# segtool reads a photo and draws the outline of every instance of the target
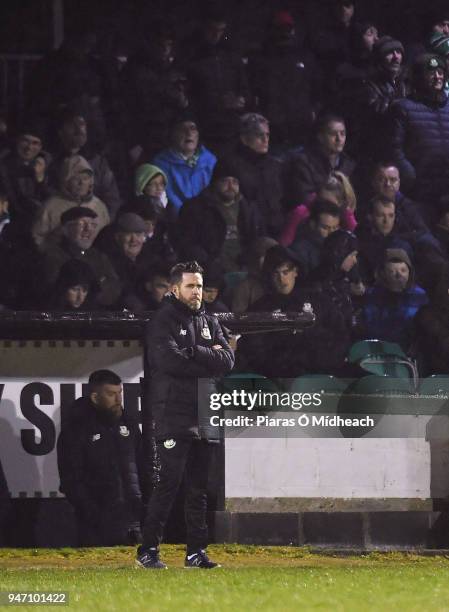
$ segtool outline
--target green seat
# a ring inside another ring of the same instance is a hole
[[[414,380],[415,389],[418,385],[418,373],[416,364],[412,359],[408,358],[399,344],[372,339],[370,340],[364,340],[354,343],[348,352],[348,362],[359,365],[360,368],[371,374],[379,376],[387,376],[397,378],[410,378]]]
[[[406,358],[404,359],[398,356],[385,354],[375,354],[371,355],[367,355],[359,361],[359,366],[363,369],[371,374],[382,376],[389,376],[397,378],[415,378],[415,367],[413,363]]]
[[[370,355],[394,355],[407,360],[407,357],[400,345],[396,343],[383,341],[375,339],[368,339],[355,342],[351,347],[348,354],[348,359],[349,363],[359,363],[364,358]]]

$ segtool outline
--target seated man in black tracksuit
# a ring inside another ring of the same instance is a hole
[[[166,298],[166,302],[156,313],[151,323],[146,340],[149,358],[150,384],[150,398],[160,465],[159,478],[149,502],[143,534],[143,542],[138,552],[136,565],[148,569],[163,569],[167,567],[159,558],[159,548],[163,535],[163,531],[179,487],[184,476],[186,484],[185,514],[187,527],[187,552],[185,562],[186,567],[211,569],[218,565],[209,560],[205,551],[208,539],[206,522],[208,459],[208,431],[201,427],[198,406],[198,379],[210,379],[211,392],[215,387],[213,378],[227,374],[234,366],[234,355],[224,335],[218,320],[212,315],[206,314],[202,305],[203,271],[197,262],[178,263],[171,272],[172,295]]]
[[[100,545],[131,544],[140,540],[141,492],[139,481],[138,456],[140,449],[140,432],[138,426],[127,417],[122,408],[122,387],[120,377],[108,370],[97,370],[89,377],[89,395],[76,400],[72,406],[67,420],[58,440],[58,462],[61,484],[60,489],[74,507],[78,525],[80,545]]]

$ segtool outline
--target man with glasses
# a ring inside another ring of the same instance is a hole
[[[47,288],[54,283],[63,264],[72,259],[83,260],[90,266],[100,287],[98,298],[99,305],[110,306],[115,303],[121,291],[121,284],[107,256],[102,252],[92,246],[97,234],[98,225],[96,212],[83,206],[79,206],[68,210],[61,217],[62,235],[56,243],[49,243],[43,255],[41,263],[41,274],[36,275],[39,280],[41,292],[43,287]]]

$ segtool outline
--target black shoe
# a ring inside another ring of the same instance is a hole
[[[156,548],[151,548],[138,552],[137,557],[135,563],[136,567],[140,568],[149,569],[167,569],[167,565],[161,561],[159,556],[159,552]]]
[[[198,552],[186,555],[184,568],[214,569],[222,566],[210,560],[207,555],[205,550],[200,550]]]

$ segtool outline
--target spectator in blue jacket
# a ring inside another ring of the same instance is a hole
[[[413,94],[405,99],[395,101],[391,106],[393,125],[390,145],[393,158],[400,171],[405,194],[414,196],[418,201],[425,201],[428,220],[433,220],[435,216],[435,205],[440,197],[449,190],[449,108],[448,99],[444,90],[446,69],[445,61],[439,56],[426,53],[418,57],[413,66]]]
[[[363,312],[364,336],[399,343],[406,352],[410,345],[412,321],[418,310],[428,302],[426,292],[414,283],[414,270],[410,259],[405,250],[398,248],[386,249],[382,262],[377,271],[377,280],[375,286],[366,291]]]
[[[170,148],[163,150],[153,159],[152,163],[163,171],[168,179],[167,188],[167,196],[178,212],[185,200],[196,196],[209,185],[214,167],[217,160],[215,156],[199,142],[199,132],[197,124],[193,120],[183,117],[172,126],[171,143]]]

